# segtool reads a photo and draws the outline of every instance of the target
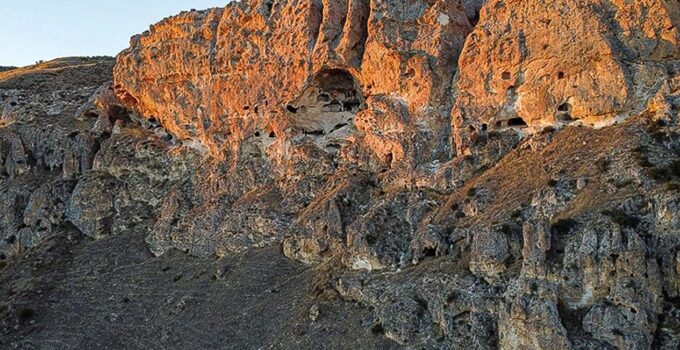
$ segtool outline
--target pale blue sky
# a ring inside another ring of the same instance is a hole
[[[225,6],[228,0],[0,0],[0,66],[20,66],[32,64],[37,61],[69,56],[79,56],[114,55],[128,46],[129,38],[148,29],[149,25],[157,22],[163,18],[192,8],[201,9]]]

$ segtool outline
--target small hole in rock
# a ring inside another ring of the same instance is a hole
[[[513,127],[526,127],[527,125],[527,123],[521,118],[513,118],[508,120],[508,126]]]
[[[560,79],[564,79],[565,77],[565,73],[561,71],[557,73],[557,78]]]
[[[260,137],[261,135],[262,134],[258,131],[254,133],[255,138],[256,137]]]
[[[426,257],[436,257],[436,248],[428,247],[423,250],[423,256]]]
[[[561,112],[567,112],[571,110],[571,105],[568,103],[563,103],[559,105],[557,110]]]
[[[323,130],[314,130],[310,131],[304,131],[305,136],[306,135],[319,136],[325,135],[325,131]]]
[[[299,108],[297,108],[292,105],[287,105],[286,109],[290,112],[293,113],[297,113],[297,112]]]
[[[345,123],[340,123],[336,125],[335,125],[333,129],[333,131],[335,131],[343,128],[347,126],[349,124]]]
[[[501,76],[503,80],[509,80],[511,77],[511,73],[506,71],[507,72],[503,72]]]
[[[486,131],[488,128],[488,126],[485,122],[483,125],[482,123],[481,129],[482,131]]]
[[[276,133],[273,131],[269,133],[269,138],[276,138]]]

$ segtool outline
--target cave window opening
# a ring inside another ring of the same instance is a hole
[[[510,127],[520,128],[524,128],[528,126],[524,119],[518,117],[516,118],[512,118],[507,121],[507,125]]]
[[[426,247],[428,248],[424,248],[423,252],[423,256],[427,258],[436,257],[436,248],[430,247]]]

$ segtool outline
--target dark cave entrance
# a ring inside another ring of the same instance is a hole
[[[305,134],[318,136],[346,132],[348,127],[352,126],[356,114],[361,108],[364,102],[359,86],[352,74],[345,69],[324,69],[317,73],[298,98],[287,105],[286,110],[290,113],[292,124],[302,130]]]

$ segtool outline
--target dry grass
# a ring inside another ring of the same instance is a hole
[[[563,214],[567,217],[571,217],[600,208],[607,203],[615,202],[631,195],[633,190],[625,188],[620,189],[613,195],[607,192],[607,186],[604,175],[610,163],[616,163],[618,167],[627,164],[634,168],[636,161],[632,150],[640,145],[640,132],[644,127],[645,121],[641,118],[634,118],[623,124],[600,130],[581,127],[568,127],[557,132],[552,140],[539,150],[532,150],[521,146],[508,154],[497,164],[469,182],[457,192],[451,195],[437,214],[438,221],[446,222],[455,216],[455,208],[461,204],[473,189],[486,188],[493,194],[493,200],[481,215],[459,219],[460,224],[471,227],[505,221],[524,204],[528,204],[541,189],[557,183],[561,180],[574,181],[579,178],[588,178],[588,184],[569,204]]]

